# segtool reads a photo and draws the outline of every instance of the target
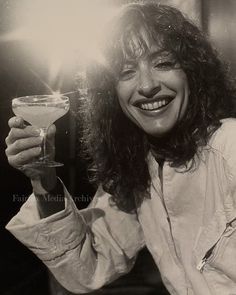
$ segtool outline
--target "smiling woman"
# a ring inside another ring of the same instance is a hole
[[[121,15],[114,19],[109,31],[103,50],[106,61],[106,67],[94,63],[88,73],[88,83],[90,84],[91,100],[85,101],[84,111],[88,116],[85,138],[89,151],[95,161],[95,167],[101,167],[97,171],[96,177],[117,200],[118,204],[124,203],[125,209],[131,201],[130,195],[140,196],[140,189],[144,198],[149,178],[145,159],[149,151],[151,145],[158,159],[167,159],[174,168],[194,162],[194,156],[199,148],[205,145],[212,134],[220,125],[220,119],[229,116],[234,116],[234,110],[233,103],[235,90],[228,79],[223,66],[208,41],[196,26],[183,17],[181,13],[170,7],[152,4],[142,6],[131,5],[127,7]],[[148,110],[154,107],[153,102],[167,105],[155,110]]]
[[[139,252],[143,247],[147,247],[160,271],[163,282],[171,295],[219,295],[233,293],[236,287],[234,258],[236,246],[235,231],[236,208],[235,204],[236,188],[236,125],[234,105],[236,90],[215,51],[201,31],[178,10],[168,6],[152,2],[127,4],[110,22],[101,49],[106,63],[92,62],[87,67],[88,96],[82,99],[78,115],[83,131],[82,143],[86,154],[89,158],[97,191],[88,209],[78,211],[73,200],[61,181],[56,180],[56,170],[38,170],[31,179],[33,193],[16,216],[8,223],[7,228],[43,261],[61,284],[74,293],[85,293],[99,288],[131,270]],[[35,130],[25,126],[21,118],[10,118],[9,123],[11,130],[6,140],[8,161],[13,167],[18,168],[20,161],[30,162],[38,137]],[[58,194],[63,198],[60,204],[44,201]],[[53,147],[53,132],[52,132],[50,140]]]

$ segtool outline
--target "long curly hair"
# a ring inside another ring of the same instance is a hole
[[[205,146],[213,132],[221,125],[220,120],[227,117],[235,117],[234,109],[235,89],[229,78],[225,67],[219,59],[217,54],[201,31],[179,11],[175,8],[154,3],[134,3],[124,7],[121,12],[112,22],[109,26],[109,32],[102,48],[107,64],[94,63],[88,70],[87,75],[89,91],[88,98],[83,100],[80,112],[83,123],[83,136],[82,141],[84,145],[86,154],[92,159],[91,171],[93,172],[93,180],[102,185],[103,189],[112,195],[112,200],[119,209],[131,212],[141,204],[144,198],[149,197],[150,178],[147,161],[148,154],[152,148],[158,160],[159,159],[168,161],[172,167],[178,168],[194,162],[194,158],[200,147]],[[171,53],[176,59],[187,76],[190,92],[188,107],[182,120],[166,135],[161,138],[151,138],[125,116],[120,107],[115,89],[119,73],[127,56],[137,58],[137,51],[131,41],[135,37],[139,43],[140,49],[138,54],[143,54],[149,48],[140,31],[144,29],[150,40],[154,41],[161,48]]]

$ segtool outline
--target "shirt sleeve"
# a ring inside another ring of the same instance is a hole
[[[39,257],[49,269],[55,277],[65,288],[74,293],[86,293],[99,288],[105,284],[128,272],[134,264],[137,252],[144,246],[144,241],[142,231],[139,223],[135,214],[129,214],[119,210],[109,202],[110,195],[99,188],[92,202],[88,208],[83,210],[78,210],[74,202],[64,186],[65,199],[65,209],[41,220],[37,208],[35,196],[32,194],[22,207],[17,215],[13,217],[6,227],[12,234]]]

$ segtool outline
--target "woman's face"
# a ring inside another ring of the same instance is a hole
[[[116,88],[117,93],[120,105],[127,117],[131,120],[145,132],[150,135],[157,137],[161,137],[171,130],[183,117],[187,107],[189,96],[189,87],[186,75],[174,58],[171,54],[158,48],[158,45],[148,43],[149,50],[143,55],[135,60],[127,60],[120,74]]]

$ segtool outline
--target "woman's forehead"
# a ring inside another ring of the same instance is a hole
[[[157,33],[155,37],[150,34],[146,29],[142,28],[141,28],[137,31],[130,31],[126,36],[126,38],[123,38],[123,44],[122,48],[123,54],[125,60],[133,59],[137,60],[135,59],[157,52],[163,53],[164,52],[168,52],[168,51],[164,46],[163,41],[163,37],[162,35]]]
[[[130,38],[126,41],[127,45],[123,47],[123,54],[125,62],[129,62],[135,61],[140,58],[156,57],[159,55],[161,56],[170,54],[170,51],[165,48],[163,42],[163,38],[164,37],[160,36],[155,39],[149,35],[145,30],[141,31],[141,29],[139,34],[135,34],[134,32],[130,33]]]

